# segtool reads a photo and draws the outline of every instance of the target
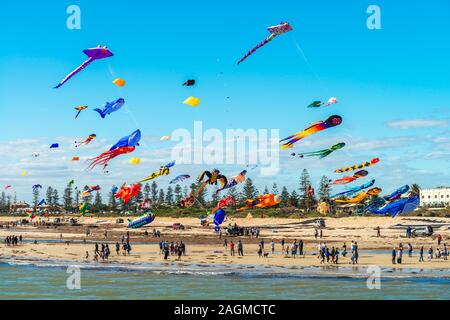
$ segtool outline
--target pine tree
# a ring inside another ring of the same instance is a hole
[[[264,190],[264,194],[269,194],[269,190],[267,186],[265,186]]]
[[[282,189],[282,191],[280,197],[281,203],[279,203],[283,206],[287,206],[290,205],[290,196],[288,191],[286,187],[284,186]]]
[[[311,187],[311,183],[309,174],[307,170],[303,169],[300,179],[300,200],[299,204],[301,208],[305,209],[308,213],[312,207],[314,203],[314,196],[308,193],[308,189]]]
[[[109,198],[108,202],[109,208],[111,211],[115,211],[113,210],[115,209],[117,204],[116,199],[114,195],[114,191],[113,193],[112,189],[109,193]]]
[[[98,211],[101,211],[103,206],[102,199],[101,195],[99,191],[96,191],[93,205],[94,209]]]
[[[173,190],[171,186],[170,185],[167,189],[165,201],[168,205],[172,205],[174,202],[174,194]]]
[[[157,202],[158,198],[158,189],[157,185],[155,181],[153,181],[151,185],[151,198],[153,202]]]
[[[150,186],[147,182],[144,187],[144,195],[145,199],[150,199],[150,196],[151,190]]]
[[[238,191],[237,192],[237,187],[233,187],[228,189],[227,196],[229,196],[233,197],[236,201],[240,201],[242,199],[240,199],[241,197]],[[245,202],[245,199],[244,200]]]
[[[188,187],[186,186],[184,186],[183,191],[183,197],[187,197],[188,195]]]
[[[321,179],[319,189],[318,195],[320,200],[323,201],[329,201],[330,194],[331,188],[329,185],[329,178],[325,176],[324,175]]]
[[[279,193],[278,187],[276,183],[274,183],[272,187],[272,193],[276,195],[280,194]]]
[[[53,188],[50,186],[49,186],[46,191],[46,202],[49,206],[53,206]]]
[[[294,189],[289,197],[289,202],[291,206],[297,207],[299,203],[299,197],[296,191]]]
[[[83,201],[86,203],[87,203],[91,204],[93,199],[93,197],[92,193],[88,193],[87,195],[83,197]],[[87,186],[85,186],[83,190],[85,191],[89,190],[89,187]]]
[[[175,196],[175,200],[177,204],[182,198],[183,198],[181,186],[178,184],[176,184],[174,191]]]
[[[256,198],[258,194],[258,190],[256,188],[253,184],[253,182],[251,178],[247,178],[244,185],[242,192],[243,197],[246,199],[254,199]]]
[[[164,190],[162,189],[159,190],[158,203],[160,204],[164,203],[165,197]]]
[[[72,189],[70,185],[66,185],[68,186],[64,189],[63,200],[65,210],[71,210],[73,205],[72,193]],[[78,206],[77,207],[78,209]]]
[[[59,202],[60,200],[59,196],[58,191],[57,189],[53,189],[53,193],[52,200],[53,201],[52,205],[55,206],[59,206]]]
[[[33,197],[33,199],[32,204],[33,202],[33,206],[35,209],[38,205],[39,201],[39,189],[37,188],[35,188],[32,193]],[[10,200],[8,205],[9,206],[10,204]],[[11,197],[9,196],[8,196],[9,198]]]

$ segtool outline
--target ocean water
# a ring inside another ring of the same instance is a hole
[[[450,282],[449,271],[445,270],[423,274],[418,270],[401,271],[383,270],[380,289],[369,290],[366,284],[367,278],[364,268],[333,269],[301,268],[285,270],[270,268],[244,266],[236,268],[201,266],[191,266],[179,268],[159,265],[137,265],[133,266],[117,265],[100,266],[96,265],[80,265],[80,289],[71,290],[67,288],[67,264],[44,261],[25,262],[21,261],[0,262],[0,299],[167,299],[332,299],[450,299]]]

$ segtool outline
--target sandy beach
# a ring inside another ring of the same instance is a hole
[[[410,242],[414,249],[414,255],[410,258],[405,250],[402,265],[395,264],[395,268],[450,269],[450,260],[436,259],[428,261],[426,253],[429,247],[437,248],[436,234],[441,234],[443,238],[442,246],[450,236],[450,218],[399,217],[395,219],[388,217],[364,217],[324,218],[326,226],[323,230],[323,237],[315,239],[314,232],[313,219],[287,219],[273,218],[229,219],[224,225],[235,222],[240,226],[259,227],[261,231],[259,239],[247,237],[219,236],[213,230],[212,226],[202,227],[196,218],[158,218],[150,225],[136,230],[127,228],[126,223],[116,224],[116,218],[88,217],[78,218],[78,225],[72,226],[68,224],[57,226],[27,225],[23,226],[7,227],[8,223],[21,220],[17,217],[0,217],[0,223],[4,226],[0,230],[2,242],[7,235],[22,235],[24,242],[16,246],[6,246],[3,241],[0,245],[0,259],[6,261],[10,259],[64,261],[83,263],[93,263],[94,243],[109,243],[112,252],[107,262],[99,260],[99,264],[115,264],[163,263],[170,262],[169,268],[179,265],[252,265],[285,267],[302,266],[323,266],[317,256],[317,247],[319,242],[326,242],[328,247],[341,247],[345,242],[349,251],[351,241],[356,241],[360,250],[358,266],[376,265],[382,267],[393,267],[391,260],[391,249],[402,243],[405,248]],[[169,256],[169,260],[165,261],[159,251],[159,240],[180,241],[186,242],[186,254],[178,262],[175,256]],[[287,245],[291,245],[294,240],[303,239],[305,255],[294,258],[281,253],[281,239],[285,239]],[[405,229],[408,225],[412,227],[428,225],[434,227],[434,236],[428,237],[406,238]],[[129,230],[132,250],[130,255],[116,254],[114,245]],[[223,242],[225,238],[236,243],[240,238],[244,245],[244,257],[231,256],[228,249],[224,249]],[[270,253],[267,257],[258,257],[258,243],[262,238],[265,243],[265,251]],[[340,257],[338,266],[350,267],[350,256]],[[421,245],[424,245],[425,262],[419,262],[417,254]],[[173,230],[172,223],[180,223],[185,226],[185,230]],[[153,229],[161,231],[161,238],[153,238],[152,233]],[[275,254],[271,253],[270,242],[273,238],[275,244]],[[377,237],[376,230],[377,225],[381,227],[381,237]],[[40,219],[49,222],[53,221],[54,217]],[[91,230],[91,235],[86,236],[86,228]],[[90,252],[87,260],[86,251]],[[107,237],[103,236],[107,230]],[[144,235],[147,229],[148,236]]]

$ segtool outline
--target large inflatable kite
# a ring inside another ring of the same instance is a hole
[[[342,122],[342,117],[335,115],[331,115],[327,120],[318,122],[313,124],[307,128],[279,141],[281,142],[286,141],[280,148],[283,149],[292,148],[295,143],[307,136],[314,133],[333,127],[340,125]]]
[[[385,201],[391,201],[399,199],[401,196],[403,194],[409,191],[410,187],[408,185],[404,185],[396,190],[394,192],[387,196],[383,197]]]
[[[339,173],[351,171],[374,165],[375,164],[379,162],[381,160],[378,158],[374,158],[371,160],[366,162],[360,163],[362,164],[352,166],[350,167],[346,167],[338,169],[337,169],[333,172]]]
[[[125,100],[122,98],[120,98],[116,100],[111,102],[106,102],[102,109],[98,108],[92,109],[95,111],[99,113],[102,118],[105,118],[105,116],[119,110],[125,103]]]
[[[414,196],[409,198],[399,200],[389,203],[383,207],[378,209],[369,209],[369,212],[376,214],[380,214],[385,215],[390,214],[394,218],[399,214],[403,214],[411,212],[415,210],[419,205],[420,201],[418,196]]]
[[[184,174],[180,175],[179,175],[175,178],[170,181],[169,184],[178,183],[182,181],[190,178],[190,175]]]
[[[159,170],[153,173],[149,176],[139,181],[138,183],[142,183],[156,178],[163,175],[168,175],[170,172],[170,168],[174,166],[175,165],[175,161],[173,161],[163,166],[161,166]]]
[[[293,153],[290,155],[294,156],[298,156],[301,158],[303,158],[305,156],[319,156],[319,159],[321,159],[327,156],[333,152],[337,150],[342,149],[346,144],[343,142],[342,142],[334,145],[327,149],[320,150],[312,152],[300,153]]]
[[[141,133],[139,129],[128,136],[122,138],[114,145],[110,149],[110,150],[105,152],[94,158],[89,159],[90,163],[87,170],[91,170],[97,165],[101,165],[105,168],[110,160],[122,154],[130,153],[134,151],[137,145],[139,147],[139,142],[141,138]]]
[[[344,191],[331,196],[330,195],[330,199],[345,195],[349,195],[353,194],[362,190],[370,187],[374,185],[375,181],[375,179],[372,179],[372,180],[366,183],[359,186],[354,187]]]
[[[217,182],[220,181],[223,189],[226,185],[227,185],[228,181],[226,177],[224,175],[220,174],[220,170],[215,169],[211,171],[205,171],[201,173],[197,180],[197,182],[203,182],[200,187],[195,194],[199,195],[208,184],[211,185],[217,185]],[[204,182],[203,180],[206,176],[206,180]]]
[[[271,194],[265,194],[263,195],[259,195],[257,199],[247,199],[244,207],[242,207],[236,210],[238,212],[254,208],[262,208],[274,206],[280,203],[281,201],[279,195]]]
[[[271,34],[264,40],[249,51],[237,62],[238,65],[246,59],[251,55],[257,50],[268,43],[274,38],[277,36],[282,34],[293,30],[289,23],[285,22],[281,22],[280,24],[273,26],[267,28],[267,29]]]
[[[334,200],[335,202],[342,203],[359,203],[366,199],[367,197],[377,195],[382,191],[382,189],[375,187],[368,190],[369,191],[359,193],[358,195],[353,198],[346,200]]]
[[[231,188],[244,181],[245,181],[247,171],[245,170],[243,170],[237,175],[233,177],[228,181],[226,185],[221,188],[215,191],[217,195],[220,191]]]
[[[122,186],[114,196],[118,199],[122,198],[124,203],[124,204],[128,203],[131,198],[137,196],[141,190],[141,185],[138,183],[131,185],[127,186],[125,182]]]
[[[353,176],[344,176],[343,178],[337,179],[330,183],[331,184],[347,184],[354,181],[359,178],[364,177],[368,175],[368,171],[364,170],[359,170],[361,171],[357,171]]]
[[[85,61],[77,68],[66,76],[55,88],[59,88],[60,87],[64,84],[72,77],[79,72],[85,68],[91,63],[96,60],[107,58],[113,56],[113,53],[105,46],[99,46],[96,48],[91,48],[83,50],[83,53],[87,55],[89,58]]]

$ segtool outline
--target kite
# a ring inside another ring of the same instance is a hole
[[[154,221],[155,217],[155,214],[151,212],[147,213],[146,213],[140,217],[133,220],[129,219],[128,218],[129,223],[128,224],[128,228],[136,229],[148,224],[149,224]]]
[[[160,141],[168,141],[172,138],[169,136],[162,136],[160,139]]]
[[[362,190],[370,187],[374,185],[375,181],[375,179],[372,179],[371,181],[359,186],[354,187],[347,190],[334,195],[330,196],[331,199],[334,198],[347,194],[348,195],[353,194]]]
[[[410,187],[408,185],[404,185],[396,190],[391,194],[382,198],[387,201],[391,201],[399,199],[401,196],[403,194],[409,191]]]
[[[356,170],[359,169],[373,165],[379,162],[381,160],[378,158],[373,158],[372,160],[362,163],[358,165],[354,165],[354,166],[337,169],[333,172],[339,173]]]
[[[358,208],[356,212],[357,213],[361,215],[370,210],[374,210],[379,208],[385,205],[386,203],[386,202],[383,198],[377,197],[365,205],[364,206],[363,208]]]
[[[413,211],[419,206],[420,202],[418,196],[414,196],[409,198],[398,200],[390,203],[381,208],[377,209],[369,209],[369,212],[376,214],[380,214],[385,215],[390,214],[393,218],[400,214],[408,213]]]
[[[46,205],[46,203],[45,199],[42,199],[37,205],[37,206],[41,206]]]
[[[72,161],[78,161],[81,159],[77,156],[73,156],[75,157],[72,157]]]
[[[221,188],[215,191],[217,195],[220,191],[231,188],[244,181],[245,181],[247,171],[245,170],[244,170],[241,172],[236,176],[232,177],[230,181],[228,181],[226,185]]]
[[[90,195],[93,191],[97,191],[101,190],[101,187],[98,185],[94,186],[92,186],[88,187],[85,191],[82,192],[81,197],[86,197]]]
[[[119,110],[125,103],[125,100],[122,98],[120,98],[116,100],[111,102],[106,102],[102,109],[98,108],[92,109],[95,111],[99,113],[102,118],[105,118],[105,116]]]
[[[141,160],[140,158],[131,158],[129,161],[129,163],[135,165],[140,164]]]
[[[180,200],[178,204],[180,207],[184,208],[188,208],[193,206],[196,200],[195,195],[192,193],[191,192],[188,196],[183,199]]]
[[[23,171],[21,174],[22,177],[26,176],[28,173],[27,171]]]
[[[198,183],[202,182],[206,175],[207,178],[201,185],[199,189],[197,191],[197,195],[199,195],[208,184],[211,185],[217,185],[217,182],[220,181],[222,185],[222,189],[223,188],[228,184],[228,180],[227,179],[224,175],[220,174],[220,170],[215,169],[210,172],[211,171],[205,171],[201,173],[197,180]]]
[[[103,165],[104,169],[108,164],[108,162],[119,155],[133,152],[138,145],[139,147],[139,142],[141,138],[141,133],[139,129],[129,135],[122,138],[114,145],[110,149],[110,150],[105,152],[94,158],[89,159],[90,163],[87,170],[91,170],[97,165]]]
[[[280,24],[278,25],[272,26],[267,28],[267,29],[271,34],[264,40],[249,51],[237,62],[238,65],[260,48],[265,45],[277,36],[287,32],[292,31],[292,28],[289,23],[285,22],[280,22]]]
[[[366,198],[370,196],[377,195],[383,190],[377,187],[375,187],[368,190],[369,191],[359,193],[358,195],[353,198],[346,200],[334,200],[335,202],[344,203],[359,203],[366,199]]]
[[[263,194],[265,195],[260,195],[259,194],[258,199],[252,200],[254,199],[247,199],[245,203],[245,206],[238,209],[235,211],[240,212],[248,209],[257,208],[262,208],[275,206],[281,202],[280,197],[279,195],[271,194]]]
[[[288,140],[288,141],[284,143],[280,148],[283,149],[292,148],[294,144],[305,137],[309,135],[329,128],[340,125],[342,122],[342,117],[335,115],[331,115],[327,120],[318,122],[313,124],[307,128],[279,141],[282,142]]]
[[[328,149],[325,149],[317,151],[312,152],[300,153],[293,153],[290,155],[294,156],[298,155],[301,159],[302,158],[305,156],[319,156],[319,159],[321,159],[327,156],[333,152],[337,150],[342,149],[346,144],[343,142],[339,143],[338,143],[332,146]]]
[[[138,183],[128,186],[127,186],[125,182],[122,186],[114,196],[119,199],[120,198],[124,199],[123,200],[124,204],[128,203],[131,198],[136,196],[140,193],[141,189],[141,185]]]
[[[112,83],[120,87],[123,87],[126,83],[126,81],[125,80],[120,78],[116,78]]]
[[[90,204],[86,202],[86,203],[81,204],[79,207],[79,209],[82,215],[85,215],[86,213],[91,211],[91,206]]]
[[[113,53],[105,46],[99,46],[96,48],[91,48],[83,50],[83,53],[86,54],[89,58],[73,71],[66,76],[55,88],[59,88],[60,87],[64,84],[72,77],[79,72],[85,68],[91,63],[96,60],[107,58],[113,56]]]
[[[306,107],[311,108],[316,108],[322,106],[322,105],[326,107],[326,106],[330,106],[330,105],[338,103],[337,98],[335,97],[331,97],[326,103],[321,101],[314,101]]]
[[[328,203],[324,201],[322,202],[320,202],[317,207],[317,210],[320,214],[325,215],[329,213],[330,211],[330,207]]]
[[[183,86],[191,86],[195,85],[196,81],[192,79],[188,80],[183,83]]]
[[[59,148],[59,144],[58,143],[55,143],[51,144],[50,148],[52,149],[53,148]]]
[[[233,196],[228,196],[224,198],[220,200],[219,200],[215,208],[213,208],[212,213],[214,213],[218,210],[224,207],[227,207],[233,205],[237,203]]]
[[[115,192],[116,194],[119,189],[117,186],[116,186],[114,186],[111,188],[111,192],[114,196]]]
[[[214,230],[217,232],[221,231],[220,230],[220,225],[222,224],[226,217],[226,213],[225,210],[221,209],[219,209],[214,215],[213,222],[215,226]]]
[[[42,189],[42,185],[38,184],[36,184],[32,186],[32,190],[35,191],[37,189]]]
[[[75,117],[76,120],[77,118],[81,112],[83,110],[89,107],[87,106],[76,106],[78,107],[74,107],[76,108],[74,109],[78,111]]]
[[[80,147],[81,145],[85,145],[89,144],[92,140],[96,138],[96,134],[90,134],[85,140],[77,142],[76,140],[75,143],[76,143],[75,147]]]
[[[13,187],[11,186],[13,185],[7,185],[3,188],[6,190]]]
[[[190,175],[184,174],[183,175],[179,175],[175,178],[169,182],[169,184],[176,183],[178,183],[186,179],[189,179],[190,177]]]
[[[69,187],[73,185],[75,181],[74,180],[70,180],[67,185],[69,186]]]
[[[36,158],[39,157],[40,154],[36,152],[34,152],[33,151],[32,156]]]
[[[198,106],[200,103],[200,99],[198,98],[196,98],[192,96],[188,97],[185,101],[184,99],[183,104],[189,105],[192,106]]]
[[[159,170],[153,173],[149,176],[139,181],[138,183],[142,183],[156,178],[163,175],[168,175],[170,172],[170,168],[174,166],[175,165],[175,161],[173,161],[163,166],[161,166]]]
[[[359,178],[367,176],[368,172],[365,170],[359,170],[361,171],[357,171],[353,176],[345,176],[342,178],[335,180],[329,184],[347,184],[354,181]]]

